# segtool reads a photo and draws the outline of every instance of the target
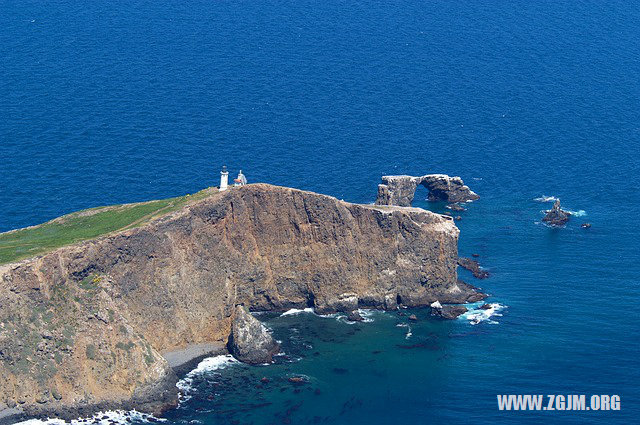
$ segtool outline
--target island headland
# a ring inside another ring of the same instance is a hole
[[[136,225],[92,239],[56,248],[37,257],[0,265],[0,400],[0,423],[20,418],[53,416],[69,419],[108,409],[134,409],[155,414],[177,405],[176,368],[184,364],[185,352],[202,356],[228,346],[243,352],[246,343],[237,327],[245,323],[251,332],[262,336],[260,355],[269,358],[277,349],[259,327],[245,315],[245,311],[274,311],[310,307],[321,313],[352,312],[359,308],[394,309],[401,306],[428,306],[433,303],[458,304],[482,299],[486,296],[457,278],[459,231],[451,217],[408,206],[388,205],[397,202],[405,204],[409,189],[399,199],[394,184],[385,205],[358,205],[315,193],[264,184],[253,184],[221,192],[213,191]],[[447,197],[450,201],[477,196],[452,177]],[[262,360],[247,351],[249,361]]]

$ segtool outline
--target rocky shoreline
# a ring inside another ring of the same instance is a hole
[[[168,364],[178,376],[184,375],[193,369],[202,359],[209,357],[228,353],[226,346],[221,342],[192,344],[182,349],[175,350],[162,353],[163,358],[164,357]]]
[[[457,244],[459,232],[452,218],[409,206],[350,204],[325,195],[257,183],[215,194],[142,226],[67,247],[21,262],[0,266],[0,377],[5,384],[0,389],[0,425],[20,418],[53,416],[70,419],[104,410],[131,409],[158,414],[177,405],[177,376],[200,358],[228,347],[240,358],[244,349],[248,363],[267,361],[277,351],[257,320],[237,309],[240,304],[254,311],[283,311],[293,308],[313,307],[319,313],[345,312],[355,319],[357,308],[395,309],[399,306],[426,307],[433,303],[454,304],[477,301],[487,296],[457,278]],[[249,340],[242,337],[242,329],[251,329]],[[260,343],[250,346],[255,335]],[[256,346],[262,351],[254,357]]]

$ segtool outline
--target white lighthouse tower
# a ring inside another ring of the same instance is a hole
[[[228,174],[227,167],[225,166],[224,165],[220,173],[221,174],[220,181],[219,191],[223,191],[227,190],[228,186]]]

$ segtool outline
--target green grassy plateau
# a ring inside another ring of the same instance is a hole
[[[69,214],[37,226],[12,231],[0,234],[0,264],[12,262],[42,254],[60,247],[82,241],[91,239],[114,232],[139,226],[153,219],[174,211],[191,202],[205,198],[212,193],[212,189],[205,189],[195,194],[161,200],[130,204],[93,208]]]

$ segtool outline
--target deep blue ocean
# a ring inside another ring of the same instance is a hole
[[[506,307],[496,316],[475,325],[464,319],[448,322],[431,321],[426,310],[413,311],[421,321],[407,327],[407,318],[391,312],[371,314],[369,323],[348,324],[338,317],[319,317],[309,313],[262,317],[273,329],[288,356],[272,366],[252,367],[234,364],[190,377],[189,399],[167,417],[169,424],[347,424],[639,423],[640,407],[640,243],[640,7],[636,2],[554,1],[519,2],[487,1],[362,2],[358,1],[69,1],[0,0],[0,231],[37,224],[69,212],[90,207],[183,195],[218,183],[220,166],[226,164],[234,174],[241,168],[251,182],[266,182],[320,192],[353,202],[373,203],[380,175],[443,173],[460,176],[482,197],[461,214],[460,254],[476,254],[492,276],[480,282],[462,270],[461,277],[491,293],[489,301]],[[622,410],[605,412],[498,412],[496,394],[587,394],[619,394]],[[550,204],[533,200],[544,195],[560,197],[564,207],[579,213],[563,229],[551,229],[538,223]],[[289,384],[287,376],[305,374],[311,382],[299,388]],[[442,211],[442,205],[425,203],[426,193],[418,192],[414,205]]]

